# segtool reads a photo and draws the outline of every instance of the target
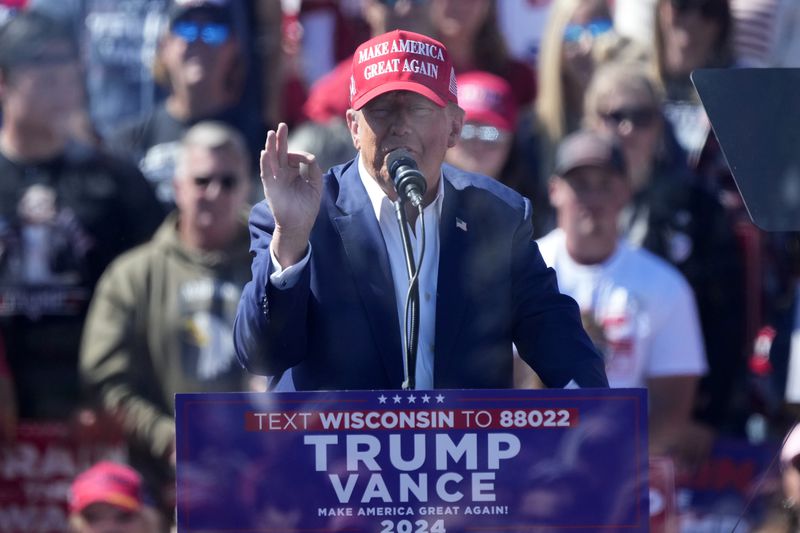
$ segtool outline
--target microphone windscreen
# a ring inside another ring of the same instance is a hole
[[[387,166],[390,176],[394,177],[400,166],[407,166],[417,170],[417,165],[411,154],[406,149],[400,148],[389,153],[387,160]]]

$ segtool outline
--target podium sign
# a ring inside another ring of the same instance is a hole
[[[649,531],[646,399],[644,389],[588,389],[584,390],[466,390],[285,393],[180,394],[176,395],[178,522],[180,531],[369,531],[389,533],[480,531]]]

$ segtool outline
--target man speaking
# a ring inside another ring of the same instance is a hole
[[[575,301],[559,292],[554,271],[546,267],[532,238],[531,202],[491,178],[464,172],[443,164],[445,153],[459,138],[464,113],[458,106],[454,72],[444,45],[426,36],[406,31],[393,31],[364,42],[354,54],[350,89],[351,107],[345,116],[358,156],[323,175],[312,154],[287,152],[287,125],[268,132],[260,163],[266,201],[258,204],[250,215],[252,279],[244,289],[233,333],[238,359],[251,371],[275,376],[289,370],[297,390],[397,389],[409,381],[403,366],[406,359],[407,293],[418,293],[418,315],[413,318],[418,336],[415,362],[408,366],[416,389],[512,387],[513,345],[548,387],[607,387],[602,359],[583,330]],[[421,193],[421,208],[406,200],[395,210],[397,175],[410,169],[421,179],[411,187]],[[403,244],[413,251],[412,265],[417,277],[409,292],[409,266]],[[401,232],[398,220],[402,215],[411,231]]]

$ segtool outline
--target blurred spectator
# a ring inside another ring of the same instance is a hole
[[[399,29],[425,34],[431,34],[428,0],[362,0],[362,14],[370,29],[370,38],[392,30]],[[320,79],[311,87],[308,98],[304,106],[304,112],[308,119],[323,124],[328,123],[331,119],[344,120],[345,113],[350,106],[350,81],[352,66],[352,55],[338,63],[335,69]]]
[[[517,106],[530,105],[535,98],[535,77],[533,68],[526,64],[511,57],[497,21],[495,0],[428,0],[430,4],[430,18],[432,26],[432,35],[443,43],[449,52],[456,73],[478,70],[488,71],[505,79],[510,83]]]
[[[153,511],[146,503],[141,478],[137,472],[128,466],[103,460],[77,476],[70,487],[70,533],[153,533],[163,528]]]
[[[168,5],[168,0],[128,0],[121,2],[114,0],[29,0],[29,6],[71,25],[79,41],[86,67],[85,73],[90,115],[100,137],[106,138],[122,122],[133,120],[151,111],[163,96],[158,94],[150,67],[154,54],[163,15]]]
[[[232,341],[232,326],[241,290],[250,277],[249,236],[246,223],[250,184],[247,149],[240,133],[221,123],[202,122],[190,128],[183,139],[174,181],[177,210],[170,215],[150,242],[118,258],[106,271],[93,298],[81,346],[81,375],[109,412],[119,417],[129,438],[131,463],[142,473],[165,513],[174,505],[174,395],[178,392],[236,391],[245,389],[246,374],[236,362]]]
[[[699,68],[728,67],[733,64],[732,39],[732,22],[728,0],[658,0],[656,15],[656,40],[655,44],[658,74],[666,89],[668,100],[696,100],[696,94],[689,77],[692,71]]]
[[[526,63],[533,68],[536,68],[540,45],[549,11],[554,0],[500,0],[496,5],[499,25],[506,41],[511,56]]]
[[[610,12],[605,0],[554,0],[543,40],[538,73],[539,79],[539,92],[536,104],[536,115],[547,144],[555,147],[565,135],[579,128],[582,117],[584,93],[594,70],[593,49],[594,41],[613,30]],[[547,174],[553,169],[549,166]],[[552,161],[552,153],[548,159]]]
[[[596,72],[587,91],[585,107],[587,125],[603,133],[616,136],[626,160],[633,196],[621,219],[622,230],[632,244],[642,246],[672,264],[686,277],[696,296],[711,372],[703,379],[698,399],[698,416],[717,429],[741,427],[745,370],[744,351],[744,301],[742,261],[730,219],[716,197],[699,185],[686,164],[685,155],[672,136],[670,125],[660,112],[663,96],[660,87],[643,65],[624,62],[605,65]]]
[[[122,127],[109,142],[113,148],[137,161],[141,170],[152,183],[161,202],[170,208],[174,201],[171,183],[180,138],[189,127],[203,120],[218,120],[234,126],[244,135],[251,153],[259,153],[263,143],[263,125],[257,109],[244,109],[238,105],[243,94],[246,68],[243,44],[234,30],[233,17],[235,12],[229,0],[173,0],[169,13],[169,22],[159,42],[154,67],[156,80],[169,88],[167,100],[142,119]],[[255,169],[256,161],[255,156],[250,163]]]
[[[79,39],[86,64],[86,81],[92,120],[97,127],[99,136],[109,138],[122,124],[139,119],[152,111],[166,96],[165,91],[156,84],[151,68],[170,4],[170,0],[28,0],[30,6],[71,24]],[[261,70],[270,70],[269,65],[278,59],[269,48],[273,43],[269,37],[279,33],[276,29],[280,24],[280,6],[277,0],[257,0],[250,2],[231,2],[231,19],[234,31],[243,47],[243,54],[247,59],[247,80],[240,104],[254,112],[260,108],[263,114],[276,96],[277,87],[271,87],[268,79],[265,85],[259,76]],[[178,0],[174,3],[191,4],[197,0]]]
[[[787,433],[780,454],[780,463],[783,474],[782,483],[784,495],[786,499],[785,503],[787,508],[792,510],[794,514],[795,527],[800,527],[797,522],[800,517],[800,467],[800,434],[800,425],[794,425]]]
[[[714,142],[709,123],[690,78],[691,72],[699,68],[725,68],[733,66],[732,23],[728,0],[659,0],[656,9],[655,34],[655,65],[660,81],[666,89],[665,114],[672,124],[677,138],[686,151],[691,165],[714,180],[728,169],[718,149],[710,147],[709,143]],[[718,188],[718,183],[710,183],[711,188]]]
[[[606,370],[611,387],[647,387],[649,392],[650,453],[670,454],[679,442],[681,430],[689,424],[698,379],[706,370],[705,354],[692,290],[681,274],[669,264],[647,251],[633,246],[618,234],[618,218],[630,197],[630,184],[627,178],[624,157],[614,139],[588,130],[579,130],[565,138],[559,146],[550,185],[550,199],[557,212],[558,228],[537,241],[545,262],[556,270],[561,291],[575,298],[581,310],[585,328],[606,358]]]
[[[445,161],[467,171],[482,174],[492,177],[524,193],[508,181],[511,176],[503,172],[509,160],[517,118],[517,105],[510,85],[505,79],[484,71],[472,71],[457,76],[459,96],[459,105],[465,112],[465,121],[458,143],[447,152]]]
[[[733,39],[734,53],[737,64],[747,67],[786,67],[795,68],[800,67],[800,3],[795,0],[731,0],[730,6],[733,20]]]
[[[25,11],[12,18],[0,31],[0,101],[4,120],[0,134],[0,307],[0,330],[15,387],[20,418],[67,418],[80,402],[78,379],[78,344],[86,312],[96,281],[113,257],[148,238],[164,216],[148,185],[135,167],[71,139],[70,120],[82,108],[80,71],[76,43],[66,28],[35,11]]]
[[[800,424],[794,424],[785,435],[779,456],[779,463],[781,476],[780,485],[776,491],[774,505],[770,508],[763,522],[753,529],[753,533],[797,533],[800,529]]]
[[[579,127],[583,114],[583,96],[595,66],[595,57],[606,42],[616,41],[609,9],[605,0],[554,0],[548,18],[539,56],[538,79],[538,91],[535,105],[530,113],[523,110],[518,131],[519,154],[527,155],[523,161],[531,183],[536,185],[531,198],[534,204],[535,220],[534,235],[539,237],[555,227],[555,216],[548,202],[547,184],[552,170],[555,147],[564,136]]]

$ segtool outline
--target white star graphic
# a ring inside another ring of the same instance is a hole
[[[378,397],[379,403],[381,404],[385,404],[387,399],[387,397],[386,396],[382,394],[382,395]]]
[[[392,399],[393,399],[394,403],[399,404],[401,401],[401,397],[399,395],[395,395]]]
[[[415,403],[416,397],[417,396],[411,395],[407,397],[408,404],[409,403]]]
[[[443,403],[444,399],[445,399],[443,395],[440,394],[435,397],[437,403]]]
[[[430,396],[426,394],[422,396],[422,399],[423,403],[429,403],[430,399]]]

